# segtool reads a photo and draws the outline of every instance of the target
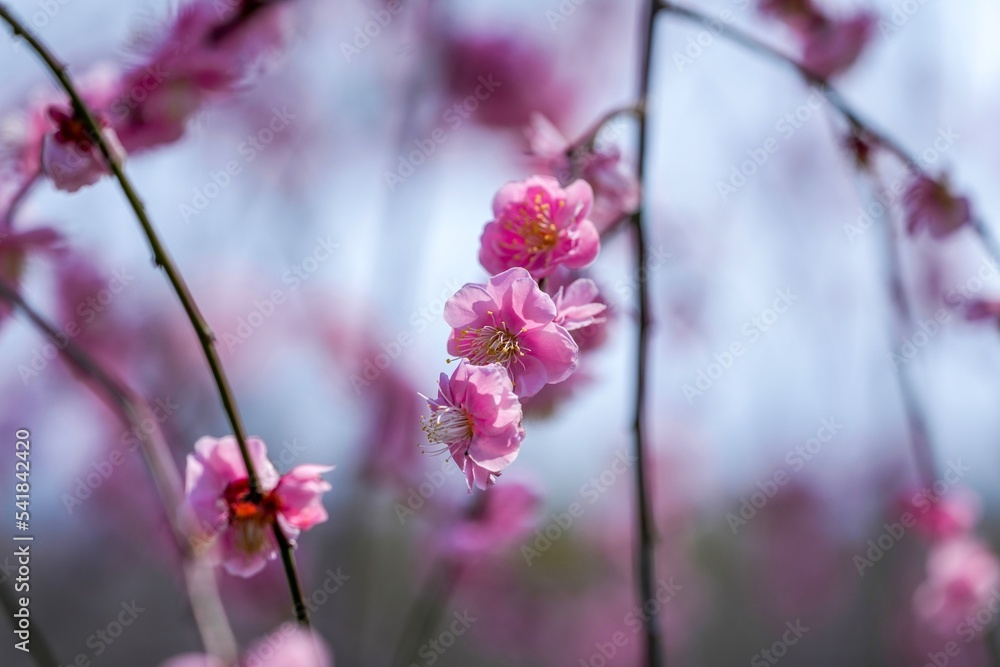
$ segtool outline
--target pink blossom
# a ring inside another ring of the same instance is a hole
[[[183,6],[161,39],[147,39],[146,54],[140,63],[124,74],[120,82],[121,95],[114,105],[116,130],[124,146],[133,152],[176,141],[183,135],[187,121],[206,102],[215,96],[232,90],[260,61],[283,46],[289,34],[287,2],[270,0],[195,0]]]
[[[518,396],[514,393],[510,378],[502,367],[496,364],[477,366],[461,362],[450,377],[442,373],[438,385],[439,391],[436,399],[426,398],[431,415],[420,420],[429,443],[444,445],[433,453],[449,453],[466,476],[470,492],[475,487],[485,489],[494,484],[497,476],[516,459],[524,433],[521,427],[522,411]]]
[[[838,74],[850,68],[857,60],[871,39],[875,24],[875,18],[872,14],[865,12],[846,19],[825,19],[811,22],[801,33],[803,44],[803,66],[810,72],[825,79]]]
[[[454,103],[446,112],[448,116],[496,127],[513,128],[524,127],[533,112],[540,112],[551,118],[563,119],[573,107],[573,89],[558,81],[552,64],[554,59],[540,43],[530,40],[524,31],[516,35],[490,34],[447,34],[443,36],[447,83]]]
[[[298,629],[290,624],[286,624],[270,635],[251,646],[237,667],[333,667],[333,661],[329,651],[322,640],[314,633]],[[225,667],[222,661],[214,657],[201,654],[185,654],[169,660],[160,667]]]
[[[55,231],[49,228],[40,228],[23,232],[12,232],[0,233],[0,278],[7,286],[17,290],[20,286],[28,258],[35,253],[53,250],[61,240],[61,236]],[[5,301],[0,301],[0,322],[4,321],[11,313],[11,306]]]
[[[332,487],[319,476],[331,470],[332,466],[300,465],[281,477],[267,456],[265,442],[256,438],[248,439],[247,445],[259,479],[263,496],[256,500],[251,497],[246,470],[235,436],[219,438],[203,437],[195,445],[195,453],[187,457],[186,486],[187,501],[194,515],[211,538],[215,538],[223,565],[231,574],[248,577],[257,573],[278,554],[273,532],[275,520],[292,542],[299,533],[327,520],[328,516],[321,502],[321,495]]]
[[[604,314],[608,306],[599,300],[599,289],[594,281],[586,278],[580,278],[565,287],[560,286],[553,299],[557,312],[554,322],[562,326],[570,332],[588,327],[606,321]]]
[[[995,323],[1000,322],[1000,301],[996,300],[988,300],[978,299],[972,301],[966,306],[965,318],[971,321],[986,320],[991,320]]]
[[[912,181],[902,197],[908,233],[914,234],[925,227],[934,239],[942,238],[956,231],[971,220],[971,207],[967,198],[953,194],[945,177],[937,180],[921,174]]]
[[[586,181],[578,180],[563,189],[555,178],[547,176],[535,176],[525,181],[509,183],[500,189],[493,201],[494,220],[487,224],[482,235],[479,260],[486,270],[495,274],[513,267],[524,267],[536,280],[548,275],[561,265],[577,269],[584,268],[596,259],[600,246],[600,238],[594,223],[587,218],[593,202],[593,190]]]
[[[566,186],[577,178],[582,178],[590,184],[594,192],[594,203],[590,218],[601,231],[637,209],[640,195],[640,187],[637,179],[622,160],[616,147],[598,147],[593,141],[582,147],[573,147],[570,143],[548,119],[537,113],[532,115],[531,123],[526,130],[529,152],[538,168],[546,170],[559,179],[561,185]]]
[[[56,129],[44,137],[42,148],[41,169],[50,178],[57,189],[73,192],[97,182],[101,177],[110,173],[108,164],[94,138],[88,131],[82,118],[75,112],[50,105],[47,112]],[[99,118],[104,139],[112,153],[119,162],[123,160],[125,153],[113,129],[108,129],[108,122]]]
[[[975,537],[959,537],[936,544],[932,549],[927,561],[927,578],[915,591],[913,603],[918,617],[943,633],[954,632],[956,628],[968,615],[977,613],[990,602],[1000,585],[1000,561],[985,544]]]
[[[444,318],[453,329],[447,346],[450,354],[467,359],[471,365],[481,366],[496,363],[505,368],[511,376],[515,390],[520,397],[530,397],[546,384],[562,382],[570,376],[577,366],[578,346],[566,329],[554,322],[557,314],[554,302],[538,286],[524,268],[511,268],[489,279],[486,284],[467,284],[445,303]]]
[[[981,504],[977,495],[967,489],[959,488],[940,498],[922,493],[916,494],[904,504],[905,510],[916,517],[915,529],[932,541],[940,541],[969,534],[977,522],[980,514]]]
[[[502,550],[530,533],[535,523],[541,497],[530,487],[521,483],[506,483],[489,489],[482,497],[481,505],[470,513],[465,512],[462,517],[450,525],[443,538],[445,552],[458,559],[482,555]]]

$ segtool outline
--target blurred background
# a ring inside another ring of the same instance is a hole
[[[904,275],[917,323],[894,336],[882,221],[864,224],[872,193],[839,146],[840,119],[787,68],[762,59],[705,28],[665,14],[659,20],[650,106],[650,163],[646,195],[651,251],[648,276],[635,275],[628,233],[609,235],[591,271],[611,309],[605,337],[585,353],[577,377],[529,408],[520,456],[499,482],[529,484],[541,498],[531,530],[503,548],[467,558],[432,640],[461,612],[477,619],[447,650],[416,659],[425,665],[639,665],[640,648],[633,578],[632,469],[613,464],[631,450],[635,305],[639,279],[648,279],[654,313],[649,407],[662,621],[673,665],[923,665],[954,639],[960,650],[946,664],[984,665],[992,615],[968,641],[953,629],[929,631],[914,612],[914,591],[925,577],[928,544],[909,532],[871,551],[920,490],[896,375],[904,363],[922,403],[942,477],[937,495],[963,488],[979,495],[981,538],[997,540],[1000,337],[996,324],[966,321],[964,305],[1000,295],[998,272],[969,231],[939,241],[907,237],[902,244]],[[477,260],[478,240],[499,186],[534,174],[524,135],[532,112],[544,113],[569,139],[580,137],[604,112],[635,102],[640,3],[605,0],[490,2],[410,0],[385,24],[365,32],[383,2],[288,2],[294,26],[283,49],[256,64],[246,82],[197,111],[179,142],[129,158],[126,167],[215,332],[249,430],[263,438],[282,472],[302,463],[334,464],[328,522],[302,536],[297,553],[307,597],[337,578],[337,592],[315,596],[314,622],[342,665],[387,665],[407,614],[439,562],[446,534],[470,499],[454,463],[419,455],[421,400],[447,367],[442,303],[463,284],[488,278]],[[32,618],[50,639],[61,664],[154,666],[199,644],[155,492],[124,425],[21,318],[1,328],[0,499],[14,498],[14,432],[26,427],[32,436]],[[157,417],[180,467],[198,437],[229,432],[195,338],[114,182],[108,179],[72,195],[40,183],[17,213],[21,228],[53,227],[66,239],[63,251],[30,258],[21,293],[58,325],[79,324],[79,342],[160,409]],[[868,9],[887,19],[905,3],[902,22],[880,30],[837,86],[857,109],[951,181],[986,222],[1000,220],[1000,137],[994,128],[1000,100],[996,2],[824,2],[832,14]],[[172,2],[16,0],[9,3],[78,75],[101,63],[137,63],[138,43],[176,12]],[[249,643],[289,618],[290,606],[281,568],[275,563],[251,580],[220,574],[224,599],[240,640]],[[8,131],[50,78],[26,49],[0,45],[0,131]],[[741,0],[687,0],[687,4],[795,54],[790,32]],[[634,163],[635,123],[624,117],[607,126],[597,140]],[[129,602],[144,610],[112,643],[96,638]],[[484,75],[499,83],[475,109],[460,106]],[[770,140],[777,148],[743,180],[732,174]],[[4,640],[2,665],[33,664]],[[585,510],[564,530],[556,518],[574,502]],[[4,546],[0,583],[11,586],[10,548]],[[907,341],[914,354],[894,362],[889,351]],[[115,451],[124,461],[103,476]],[[888,184],[904,174],[889,165]],[[726,359],[734,342],[746,352]]]

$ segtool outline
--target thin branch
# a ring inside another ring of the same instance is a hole
[[[105,370],[85,352],[63,336],[52,324],[47,321],[14,290],[0,280],[0,298],[23,312],[32,325],[54,343],[68,362],[84,375],[92,380],[110,406],[128,423],[140,439],[141,449],[163,505],[175,540],[184,561],[185,578],[194,616],[207,651],[231,664],[236,658],[236,644],[219,598],[215,578],[211,566],[198,557],[192,546],[193,519],[182,511],[183,495],[180,473],[174,465],[168,448],[146,403],[124,384]]]
[[[650,303],[646,265],[646,237],[644,225],[644,209],[649,189],[646,177],[647,173],[649,96],[656,18],[662,7],[657,0],[648,0],[642,23],[643,47],[640,74],[639,106],[644,112],[639,116],[637,176],[640,184],[642,200],[631,221],[636,242],[635,267],[638,280],[638,313],[634,422],[634,450],[637,462],[635,468],[635,494],[638,546],[638,590],[640,606],[654,598],[653,589],[655,578],[655,525],[647,477],[649,460],[645,421],[648,358],[649,354]],[[665,663],[659,616],[654,614],[643,618],[644,644],[644,664],[648,667],[662,667]]]
[[[155,264],[164,270],[196,333],[211,371],[226,414],[234,432],[246,468],[251,497],[258,499],[262,496],[259,478],[247,446],[247,434],[231,388],[215,346],[215,338],[176,266],[160,240],[133,185],[126,175],[117,157],[110,148],[92,112],[82,98],[66,72],[66,68],[10,11],[4,4],[0,3],[0,18],[9,25],[14,35],[21,37],[44,62],[72,101],[75,112],[83,121],[92,141],[97,145],[124,193],[140,224],[152,250]],[[302,590],[294,564],[292,546],[285,536],[280,536],[278,542],[298,619],[301,625],[309,625],[308,609],[301,604]],[[276,536],[282,530],[276,523],[274,528]]]
[[[804,81],[822,93],[831,104],[844,118],[854,131],[891,153],[912,172],[936,180],[935,176],[922,167],[915,157],[898,142],[860,114],[827,79],[812,72],[793,57],[740,29],[727,25],[721,32],[721,36],[758,54],[793,68]],[[983,220],[973,220],[971,226],[994,261],[1000,261],[1000,245]],[[676,4],[670,0],[658,0],[663,10],[692,22],[703,24],[713,19],[696,10]]]

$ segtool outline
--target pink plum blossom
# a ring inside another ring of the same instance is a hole
[[[965,317],[970,321],[990,320],[994,323],[1000,323],[1000,301],[996,300],[977,299],[970,302],[966,308]]]
[[[323,641],[314,633],[298,629],[289,623],[251,646],[236,667],[333,667],[333,660]],[[202,654],[185,654],[169,660],[160,667],[226,667],[222,661],[214,657]]]
[[[57,129],[44,137],[42,148],[41,169],[50,178],[57,189],[73,192],[97,182],[101,177],[110,173],[109,167],[98,145],[87,129],[82,118],[75,112],[55,106],[49,106],[47,113]],[[97,121],[101,124],[104,139],[112,153],[119,162],[123,160],[125,153],[113,129],[108,128],[108,122],[99,117]]]
[[[599,230],[603,230],[637,209],[639,203],[640,191],[638,180],[625,163],[616,147],[600,147],[594,142],[587,142],[586,146],[574,147],[545,116],[535,113],[526,131],[529,152],[536,167],[547,171],[558,178],[561,185],[566,186],[577,178],[582,178],[590,184],[594,192],[594,202],[590,217]]]
[[[903,194],[903,200],[907,229],[912,235],[926,228],[933,238],[940,239],[956,231],[971,220],[971,207],[968,199],[952,192],[946,178],[936,180],[922,174],[915,177]]]
[[[274,53],[286,43],[290,29],[287,2],[272,0],[195,0],[182,6],[162,38],[145,40],[145,57],[121,77],[120,88],[123,94],[114,102],[115,128],[126,150],[135,152],[178,140],[183,134],[188,120],[202,105],[214,97],[234,89],[262,59]]]
[[[825,19],[811,22],[801,33],[803,44],[803,65],[809,72],[823,78],[829,78],[851,68],[871,40],[876,22],[872,14],[864,12],[852,17],[841,19]]]
[[[557,312],[554,322],[562,326],[570,332],[607,321],[604,314],[608,306],[599,300],[599,289],[594,281],[586,278],[581,278],[564,287],[560,286],[553,299]]]
[[[931,541],[941,541],[970,534],[980,517],[981,505],[979,496],[965,488],[957,488],[944,497],[929,496],[925,493],[918,493],[904,503],[904,509],[916,517],[915,529]]]
[[[510,374],[514,389],[520,397],[531,397],[545,384],[563,382],[577,367],[578,346],[566,329],[554,321],[557,315],[556,306],[550,297],[543,292],[524,268],[511,268],[489,279],[486,284],[467,284],[445,303],[444,318],[453,329],[448,342],[448,353],[467,360],[471,365],[482,366],[499,363]]]
[[[321,495],[332,487],[320,475],[331,470],[332,466],[302,465],[281,476],[267,457],[265,443],[257,438],[248,438],[247,445],[259,479],[263,496],[256,500],[251,495],[246,469],[235,436],[221,438],[203,437],[195,444],[195,453],[187,456],[186,485],[187,501],[194,515],[210,538],[215,538],[219,556],[226,570],[232,574],[247,577],[254,575],[277,555],[277,545],[272,531],[275,520],[289,539],[293,542],[300,532],[327,520],[328,515],[321,501]]]
[[[450,524],[443,537],[444,551],[453,557],[460,558],[482,555],[502,550],[529,533],[533,529],[541,499],[535,490],[526,484],[513,482],[490,488],[482,497],[481,505],[471,512],[464,512],[462,517]]]
[[[421,426],[430,444],[444,446],[432,453],[448,453],[465,474],[470,492],[475,487],[485,489],[493,485],[502,471],[516,459],[524,433],[521,427],[522,413],[521,405],[505,369],[497,364],[477,366],[461,362],[450,377],[442,373],[439,380],[437,399],[426,398],[431,415],[421,418]]]
[[[487,224],[482,235],[479,260],[486,270],[495,274],[513,267],[524,267],[536,280],[545,277],[561,265],[576,269],[584,268],[596,260],[600,247],[600,237],[594,224],[588,217],[593,201],[593,190],[586,181],[578,180],[563,189],[555,178],[548,176],[535,176],[525,181],[509,183],[500,189],[493,201],[494,220]]]
[[[933,545],[927,564],[927,577],[915,592],[913,602],[918,617],[942,633],[951,633],[969,614],[974,614],[985,607],[992,599],[1000,582],[1000,563],[995,555],[985,544],[975,537],[959,537]]]

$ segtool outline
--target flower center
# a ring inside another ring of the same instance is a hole
[[[472,422],[467,412],[457,406],[436,406],[430,416],[421,418],[421,428],[425,433],[429,443],[450,445],[467,441],[471,439],[473,433]]]
[[[507,325],[488,325],[481,328],[472,328],[464,329],[455,337],[461,356],[467,358],[471,364],[479,366],[497,362],[507,368],[520,357],[524,356],[526,348],[522,349],[517,334],[511,333],[506,326]]]
[[[236,541],[240,549],[248,554],[258,553],[267,547],[272,524],[278,512],[278,504],[276,496],[272,493],[268,493],[258,500],[252,499],[248,479],[244,478],[231,483],[226,487],[223,496],[228,508],[228,518],[229,524],[236,535]]]
[[[559,231],[552,219],[552,204],[544,200],[541,193],[535,195],[533,199],[519,206],[517,211],[513,216],[507,217],[505,227],[519,238],[523,244],[522,250],[529,254],[537,254],[549,252],[558,244]],[[560,209],[565,205],[565,201],[559,199],[557,204]]]

